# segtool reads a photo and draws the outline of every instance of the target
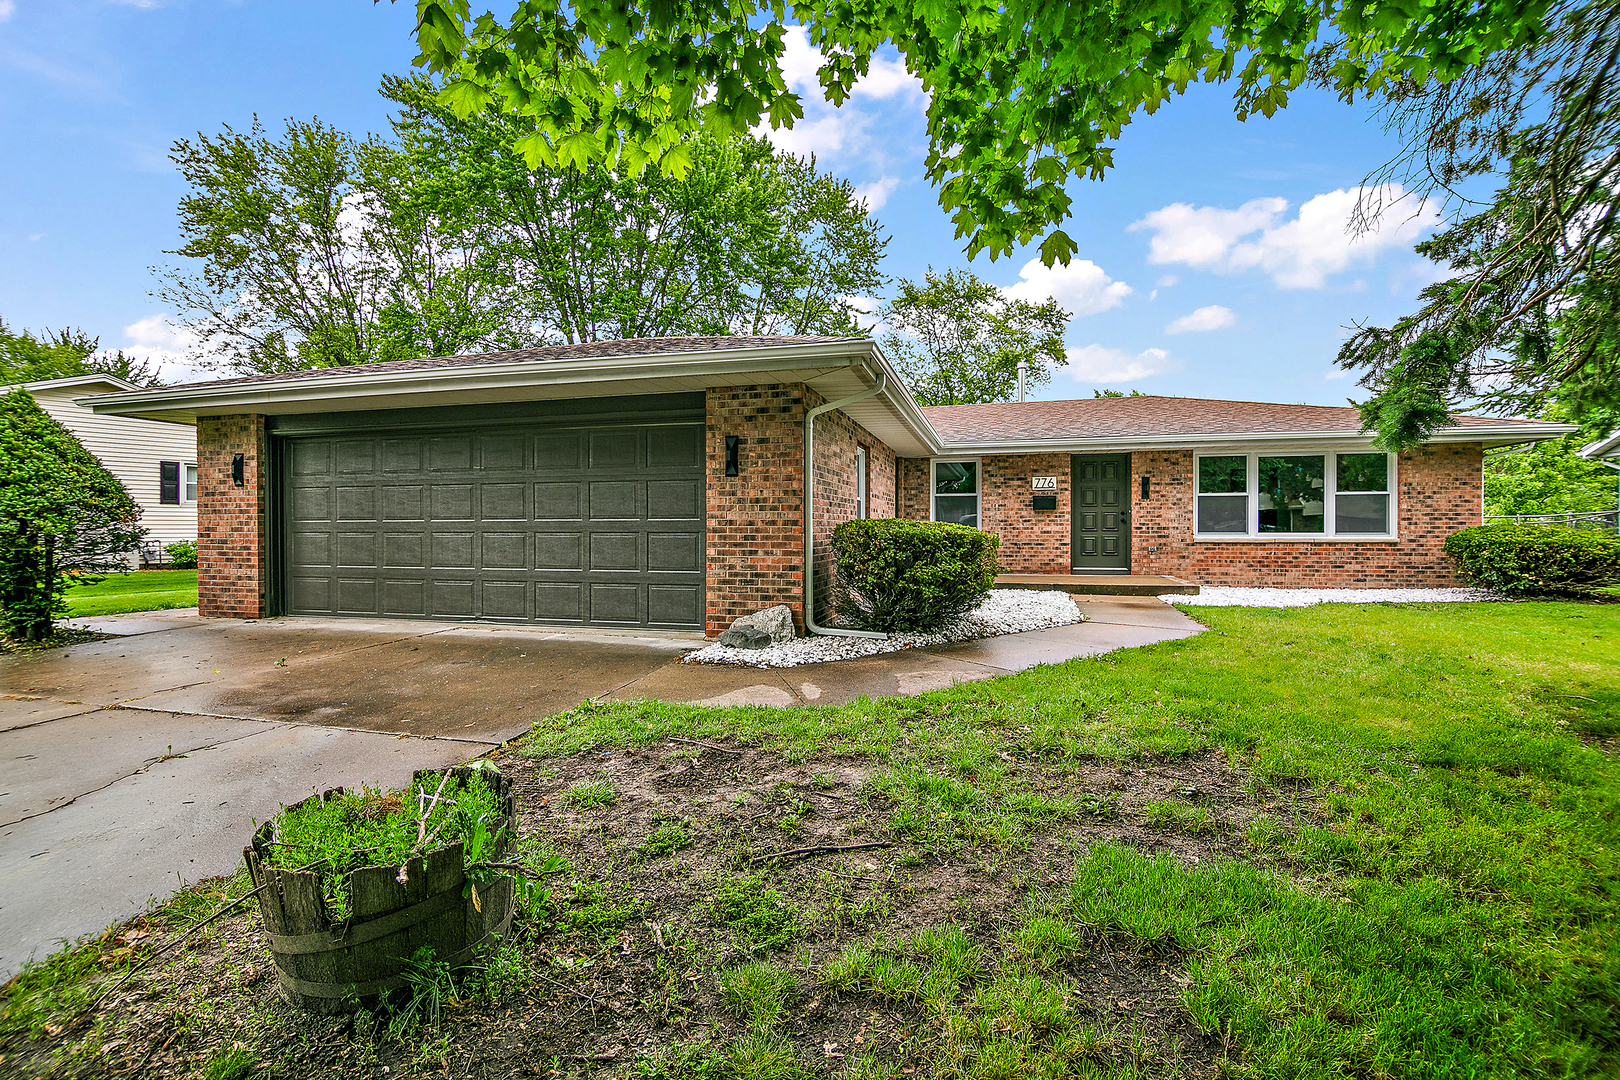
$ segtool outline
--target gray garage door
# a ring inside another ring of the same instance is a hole
[[[529,425],[480,430],[286,438],[283,445],[284,607],[291,614],[360,615],[701,629],[704,621],[704,427],[700,424],[620,424],[572,428]]]

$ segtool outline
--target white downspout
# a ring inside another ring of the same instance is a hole
[[[804,453],[805,492],[804,497],[804,555],[803,622],[808,633],[817,635],[860,638],[885,639],[888,635],[880,632],[822,627],[815,622],[814,613],[814,455],[813,439],[814,422],[820,415],[881,393],[886,387],[886,374],[880,366],[877,373],[875,385],[868,389],[836,401],[829,402],[808,411],[805,418]]]

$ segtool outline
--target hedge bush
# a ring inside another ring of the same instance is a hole
[[[194,541],[178,541],[165,545],[164,549],[170,560],[171,566],[176,569],[196,569],[198,562],[198,543]]]
[[[1585,596],[1594,593],[1599,587],[1620,581],[1620,536],[1550,524],[1498,523],[1460,530],[1447,538],[1444,548],[1467,583],[1516,596],[1541,595]]]
[[[845,521],[834,530],[831,546],[837,561],[835,600],[840,616],[859,628],[886,631],[930,631],[977,606],[990,590],[997,573],[998,536],[963,525],[895,519]]]

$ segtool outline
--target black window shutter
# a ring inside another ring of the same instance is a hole
[[[160,504],[179,504],[179,462],[162,461],[160,465]]]

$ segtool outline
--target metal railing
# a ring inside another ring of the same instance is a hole
[[[1484,519],[1487,523],[1493,522],[1540,523],[1566,525],[1570,527],[1614,533],[1620,533],[1620,510],[1612,511],[1525,515],[1486,515]]]

